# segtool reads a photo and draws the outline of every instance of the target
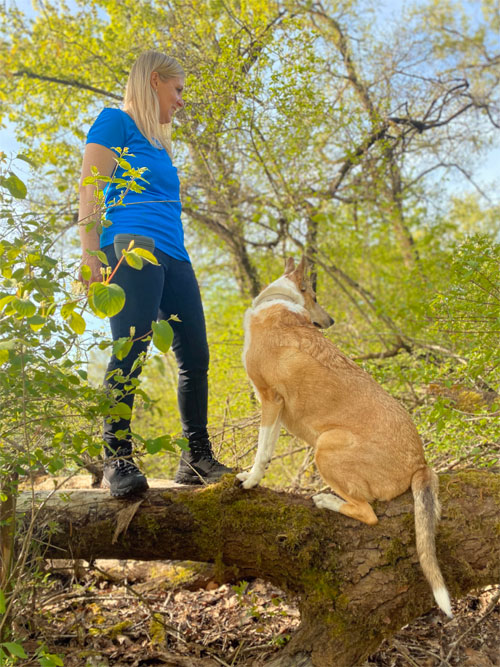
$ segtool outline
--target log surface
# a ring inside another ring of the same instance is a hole
[[[36,510],[38,536],[45,558],[112,558],[144,560],[189,560],[216,563],[226,574],[229,567],[238,578],[260,577],[299,597],[301,625],[289,644],[273,662],[276,667],[301,664],[322,667],[359,665],[386,637],[434,606],[431,592],[420,568],[415,549],[413,499],[409,492],[389,502],[374,505],[380,523],[372,528],[340,514],[316,508],[309,498],[261,488],[244,491],[232,475],[207,488],[152,488],[141,498],[125,501],[111,498],[106,490],[83,490],[36,493],[34,511],[31,494],[22,495],[17,508],[27,522]],[[497,527],[500,507],[500,475],[484,471],[468,471],[439,477],[443,515],[437,537],[437,555],[452,598],[461,596],[471,590],[500,580],[500,532]]]

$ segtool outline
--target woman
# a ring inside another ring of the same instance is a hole
[[[113,270],[121,254],[120,244],[129,239],[118,235],[134,234],[135,246],[153,249],[159,266],[145,262],[140,271],[123,262],[112,280],[125,290],[126,302],[122,311],[110,319],[113,340],[129,336],[131,327],[135,328],[133,350],[122,360],[111,357],[105,377],[105,385],[117,388],[123,387],[123,377],[136,378],[140,372],[140,365],[132,371],[133,364],[148,347],[147,337],[152,321],[178,315],[180,322],[172,322],[174,337],[172,346],[179,367],[178,400],[183,432],[189,443],[189,451],[184,451],[174,480],[179,483],[196,484],[215,481],[231,470],[214,459],[207,431],[207,377],[209,358],[204,317],[198,285],[184,244],[177,170],[171,162],[170,129],[174,113],[183,107],[184,71],[174,59],[156,51],[148,51],[140,56],[132,67],[127,84],[123,109],[104,108],[89,131],[83,161],[80,189],[79,226],[83,257],[82,262],[90,267],[92,274],[90,282],[101,280],[101,265],[98,259],[87,252],[101,248]],[[147,480],[133,462],[128,419],[109,420],[104,423],[105,455],[103,485],[108,486],[112,496],[123,497],[148,489]],[[148,167],[143,176],[147,182],[139,181],[145,188],[141,193],[127,192],[123,206],[108,206],[120,193],[112,183],[105,191],[106,221],[100,236],[95,225],[86,230],[90,220],[99,221],[93,186],[82,185],[94,165],[103,176],[121,176],[124,170],[116,166],[116,148],[126,148],[131,155],[126,158],[133,168]],[[120,401],[132,408],[134,395],[123,391]]]

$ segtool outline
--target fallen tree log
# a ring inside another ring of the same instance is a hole
[[[344,667],[359,665],[383,640],[433,606],[433,597],[420,569],[415,549],[413,502],[410,492],[388,503],[374,504],[380,522],[372,528],[342,515],[315,507],[310,499],[263,488],[244,491],[232,475],[218,484],[199,489],[179,488],[151,489],[143,498],[126,501],[112,499],[106,490],[85,490],[36,493],[37,536],[46,558],[126,558],[140,560],[187,560],[216,563],[225,574],[230,567],[237,578],[261,577],[298,597],[302,623],[292,639],[271,664],[275,667],[310,665],[321,667]],[[500,475],[484,471],[468,471],[439,477],[443,514],[437,537],[437,555],[452,598],[462,596],[469,590],[497,582],[500,577],[500,532],[499,527]],[[32,495],[22,494],[17,510],[30,520]]]

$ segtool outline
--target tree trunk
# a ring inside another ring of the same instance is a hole
[[[4,470],[2,482],[0,489],[0,590],[7,605],[3,612],[4,616],[0,620],[0,643],[10,640],[11,626],[11,611],[9,604],[13,581],[12,575],[13,571],[16,534],[16,508],[18,476],[17,472]]]
[[[125,558],[143,560],[190,560],[214,563],[225,571],[232,567],[237,578],[261,577],[298,597],[302,623],[289,644],[271,664],[275,667],[309,665],[329,667],[359,665],[385,638],[432,607],[433,597],[420,569],[415,550],[413,500],[409,492],[388,503],[377,503],[374,508],[381,522],[372,528],[337,513],[315,508],[310,498],[259,488],[245,492],[231,475],[218,484],[200,489],[175,488],[151,489],[143,498],[128,501],[113,500],[105,490],[85,490],[35,494],[36,503],[44,502],[37,521],[40,543],[47,544],[42,555],[53,558]],[[469,471],[440,477],[443,517],[437,536],[437,555],[452,597],[463,596],[467,591],[498,581],[500,541],[498,526],[500,476],[486,471]],[[31,513],[31,497],[21,497],[18,510]]]

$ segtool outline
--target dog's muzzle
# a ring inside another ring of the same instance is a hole
[[[321,323],[316,321],[313,321],[314,326],[315,326],[320,329],[327,329],[333,325],[334,323],[334,319],[329,316],[328,315],[328,320]]]

